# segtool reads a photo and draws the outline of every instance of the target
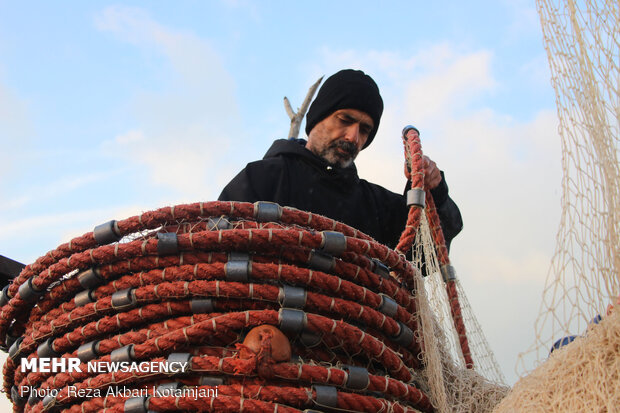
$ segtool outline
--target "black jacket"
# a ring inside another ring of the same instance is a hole
[[[262,160],[249,163],[224,189],[220,195],[219,200],[254,202],[259,200],[275,202],[283,206],[291,206],[302,210],[320,214],[345,223],[371,236],[381,243],[394,249],[405,226],[408,209],[405,197],[359,178],[354,165],[344,169],[330,166],[322,159],[305,148],[305,141],[300,139],[289,140],[281,139],[274,142]],[[443,178],[440,185],[431,191],[437,207],[447,243],[459,233],[462,227],[461,216],[457,206],[448,195],[448,186]]]

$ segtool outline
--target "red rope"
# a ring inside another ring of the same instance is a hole
[[[0,341],[9,334],[22,336],[19,353],[30,360],[37,357],[37,349],[48,337],[61,358],[75,358],[80,344],[98,341],[96,362],[108,362],[113,351],[132,343],[135,361],[162,361],[173,351],[193,354],[191,371],[178,378],[187,385],[199,386],[199,375],[214,374],[225,379],[217,398],[197,402],[190,397],[160,397],[151,393],[148,407],[155,410],[222,411],[298,411],[317,407],[312,383],[337,387],[337,408],[352,411],[433,412],[428,396],[411,384],[413,370],[422,368],[418,360],[421,352],[414,294],[399,281],[412,278],[414,268],[404,257],[356,230],[327,218],[284,207],[279,222],[255,222],[255,204],[216,202],[168,207],[116,222],[123,242],[96,246],[92,232],[64,244],[25,268],[9,289],[10,301],[0,309]],[[127,397],[107,396],[82,398],[69,395],[70,386],[79,389],[108,389],[118,385],[131,390],[172,380],[164,374],[125,372],[89,372],[86,363],[81,364],[82,371],[59,373],[21,372],[18,360],[8,359],[3,368],[5,391],[10,393],[12,386],[32,386],[39,389],[60,390],[54,403],[66,411],[123,411]],[[240,359],[241,342],[247,329],[262,325],[280,326],[282,283],[305,288],[305,331],[319,339],[308,347],[295,333],[287,333],[293,353],[303,357],[296,362],[274,362],[269,335],[263,335],[262,350],[250,359]],[[321,231],[337,231],[345,234],[345,250],[334,259],[330,271],[310,269],[314,250],[320,250],[325,239]],[[82,289],[76,273],[96,266],[103,283],[91,291],[92,302],[77,307],[74,298]],[[249,252],[247,282],[228,281],[226,272],[229,252]],[[353,391],[347,388],[348,371],[319,363],[339,363],[366,367],[369,380],[366,391]],[[179,253],[160,256],[158,252],[157,232],[177,232]],[[36,290],[46,291],[36,305],[23,301],[17,289],[29,279]],[[112,306],[112,294],[133,287],[136,307],[122,308]],[[192,298],[211,298],[213,313],[192,314]],[[413,332],[414,340],[404,348],[395,338],[406,327]],[[393,276],[385,278],[374,271],[376,259],[389,267]],[[212,231],[209,217],[226,221],[232,228]],[[41,400],[32,406],[15,404],[15,411],[43,411]],[[382,311],[384,304],[391,308],[389,314]]]
[[[411,189],[424,189],[424,163],[419,136],[411,128],[403,138],[405,149],[405,157],[407,162],[405,168],[405,174],[411,181]],[[459,343],[465,362],[466,367],[470,369],[474,367],[471,351],[468,341],[457,290],[454,280],[447,280],[446,289],[448,295],[451,315],[459,339]],[[430,190],[426,189],[426,211],[432,236],[440,266],[450,265],[447,247],[434,201]],[[413,244],[421,221],[421,208],[412,205],[409,211],[405,230],[402,234],[396,249],[404,254],[409,250]]]

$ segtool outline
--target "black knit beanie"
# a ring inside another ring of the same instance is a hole
[[[364,112],[370,116],[373,121],[374,126],[363,148],[367,147],[373,140],[378,128],[383,109],[383,102],[377,85],[371,77],[358,70],[346,69],[338,72],[327,79],[320,88],[306,115],[306,126],[305,130],[308,135],[315,125],[339,109],[356,109]]]

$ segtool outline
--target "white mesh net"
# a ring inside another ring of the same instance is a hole
[[[620,292],[620,173],[618,160],[620,110],[618,88],[620,79],[619,62],[620,5],[616,0],[587,2],[538,0],[537,2],[556,96],[562,141],[563,189],[561,222],[557,235],[557,246],[548,275],[539,317],[536,323],[537,341],[527,354],[521,356],[520,374],[526,372],[525,361],[527,357],[543,360],[547,355],[553,343],[562,337],[584,333],[588,324],[595,316],[604,314],[607,306],[613,302]]]

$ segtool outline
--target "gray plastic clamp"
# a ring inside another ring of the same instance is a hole
[[[372,271],[376,274],[382,277],[387,279],[391,278],[389,268],[383,263],[379,260],[375,258],[372,258],[373,266]]]
[[[441,267],[441,271],[442,277],[445,283],[446,282],[453,281],[457,279],[455,268],[451,265],[450,264],[446,264],[442,266]]]
[[[110,361],[113,363],[128,362],[133,361],[135,357],[134,348],[134,344],[130,344],[123,347],[113,350],[110,354]]]
[[[346,385],[345,385],[347,389],[356,390],[364,390],[368,387],[369,383],[369,374],[367,369],[363,367],[347,365],[343,368],[348,372],[348,376]]]
[[[234,282],[247,282],[249,279],[249,274],[251,270],[251,265],[249,259],[245,260],[229,260],[225,265],[225,276],[227,281]]]
[[[120,363],[129,361],[133,361],[136,355],[133,350],[133,344],[127,344],[126,346],[118,348],[110,353],[110,361],[113,363]]]
[[[173,232],[168,233],[158,232],[157,235],[157,251],[159,255],[165,255],[176,254],[179,252],[178,243],[178,239],[177,234]]]
[[[336,408],[338,405],[338,392],[335,386],[315,385],[311,386],[315,392],[315,398],[314,400],[317,405],[325,407],[329,407]]]
[[[126,288],[128,289],[119,290],[112,294],[111,299],[111,304],[114,309],[127,309],[135,307],[137,304],[137,300],[135,294],[135,288]]]
[[[185,386],[184,383],[178,382],[174,381],[176,382],[170,382],[164,383],[159,385],[156,389],[158,393],[163,393],[168,392],[171,390],[175,390],[183,388]]]
[[[412,188],[407,191],[407,206],[415,206],[421,208],[425,208],[425,197],[426,195],[424,190],[420,188]]]
[[[403,347],[407,348],[413,343],[414,339],[414,334],[412,330],[401,322],[398,322],[399,326],[400,326],[400,330],[398,334],[392,338],[393,341]]]
[[[13,385],[11,388],[11,399],[14,404],[18,406],[23,406],[26,402],[28,397],[24,397],[21,393],[17,386]]]
[[[78,293],[74,298],[74,302],[76,307],[80,307],[93,302],[95,301],[94,292],[95,291],[91,289],[87,289]]]
[[[120,240],[122,237],[116,220],[112,220],[105,223],[99,225],[94,228],[93,234],[95,241],[98,245],[105,245]]]
[[[25,337],[21,336],[11,345],[9,349],[8,356],[17,363],[23,356],[21,353],[21,349],[20,347],[22,342],[24,338]]]
[[[55,351],[53,347],[54,338],[50,337],[39,345],[37,349],[37,357],[42,358],[56,358],[61,356],[61,354]]]
[[[404,137],[406,137],[407,133],[411,130],[415,130],[418,131],[418,129],[412,125],[407,125],[403,128],[402,135]]]
[[[302,332],[307,324],[307,317],[305,312],[299,309],[281,308],[279,311],[279,319],[280,329],[284,332],[288,332],[297,334]]]
[[[210,313],[214,312],[214,304],[213,299],[209,298],[197,298],[190,300],[190,310],[195,314],[203,314]]]
[[[225,216],[220,216],[222,217],[209,217],[207,221],[207,228],[210,230],[223,230],[232,228],[232,224],[230,223],[229,218]]]
[[[321,251],[316,250],[312,250],[309,257],[308,266],[313,269],[324,272],[329,272],[333,270],[336,262],[334,257]]]
[[[183,371],[177,373],[185,373],[191,370],[192,365],[191,361],[193,356],[189,353],[170,353],[167,358],[167,363],[188,363],[183,365]]]
[[[394,317],[396,314],[398,309],[398,305],[395,300],[388,296],[382,293],[380,293],[382,300],[381,304],[378,310],[389,317]]]
[[[147,413],[148,409],[148,396],[141,396],[137,397],[133,397],[126,400],[124,404],[124,413]]]
[[[225,380],[221,377],[207,376],[201,376],[199,380],[199,385],[204,386],[216,386],[223,385]]]
[[[322,235],[321,250],[326,253],[336,256],[341,255],[346,249],[346,238],[343,233],[338,232],[334,231],[322,231]]]
[[[105,281],[97,267],[92,267],[81,272],[77,274],[77,279],[81,286],[85,289],[92,289],[100,285]]]
[[[307,298],[307,292],[304,288],[287,285],[283,285],[279,291],[279,295],[278,300],[283,308],[302,308],[305,306]]]
[[[37,290],[32,284],[32,277],[31,277],[19,287],[18,292],[21,299],[29,303],[37,301],[46,291],[44,290]]]
[[[10,298],[8,294],[8,289],[10,285],[11,284],[7,284],[2,290],[0,293],[0,307],[4,306],[5,305],[9,302]]]
[[[258,201],[254,203],[254,218],[259,222],[276,222],[280,221],[282,214],[282,207],[276,203],[264,201]]]
[[[77,350],[76,354],[80,361],[84,363],[96,358],[99,357],[99,341],[95,340],[84,344],[80,346]]]
[[[48,411],[53,408],[56,402],[56,392],[51,392],[44,396],[42,402],[43,408],[43,410],[48,410]]]

